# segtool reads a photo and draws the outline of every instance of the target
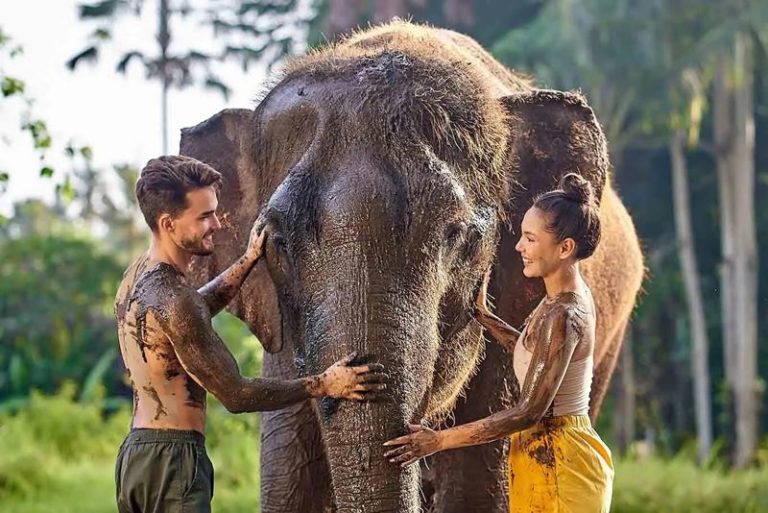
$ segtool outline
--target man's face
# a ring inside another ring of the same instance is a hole
[[[218,201],[215,189],[210,186],[189,191],[186,195],[187,208],[177,217],[173,221],[173,230],[169,232],[172,239],[177,245],[193,255],[209,255],[214,251],[213,233],[222,227],[216,215]]]

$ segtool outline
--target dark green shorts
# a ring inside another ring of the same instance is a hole
[[[210,513],[214,488],[214,470],[205,450],[204,436],[195,431],[145,429],[133,429],[123,443],[118,454],[115,473],[117,506],[120,513]]]

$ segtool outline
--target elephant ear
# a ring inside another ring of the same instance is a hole
[[[194,127],[182,129],[181,153],[207,163],[223,175],[223,182],[219,197],[218,215],[223,227],[214,235],[215,253],[208,257],[195,257],[192,263],[192,277],[198,287],[224,270],[243,254],[247,245],[251,228],[261,209],[265,195],[260,189],[265,187],[253,165],[253,143],[254,134],[253,111],[242,109],[226,109]],[[245,322],[267,352],[278,352],[282,347],[281,317],[275,288],[262,258],[251,273],[226,309]]]
[[[512,174],[515,184],[508,212],[514,227],[518,226],[523,213],[529,208],[537,195],[555,188],[560,178],[567,173],[574,172],[581,175],[591,183],[599,202],[607,180],[609,164],[606,141],[601,128],[593,112],[582,95],[578,93],[549,90],[534,90],[526,93],[507,96],[500,98],[509,116],[510,131],[509,152]]]
[[[509,126],[508,151],[505,166],[512,193],[506,207],[507,228],[502,230],[497,252],[497,260],[490,289],[491,295],[496,298],[497,311],[506,320],[516,326],[521,326],[525,318],[544,294],[543,282],[524,278],[522,265],[515,248],[522,218],[538,195],[555,188],[563,175],[572,172],[580,174],[592,184],[599,202],[607,182],[609,164],[606,141],[598,121],[583,97],[579,93],[547,90],[533,90],[528,92],[506,96],[500,99],[507,113]]]

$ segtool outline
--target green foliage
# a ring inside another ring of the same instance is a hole
[[[4,511],[23,513],[41,513],[50,511],[79,513],[83,511],[97,513],[114,510],[114,462],[119,447],[129,428],[130,414],[127,405],[105,416],[102,400],[97,398],[89,404],[74,401],[75,387],[67,383],[57,394],[49,396],[34,393],[27,406],[12,414],[0,413],[0,497]],[[211,401],[206,444],[216,470],[216,491],[213,510],[223,512],[254,511],[258,509],[258,456],[258,415],[231,416],[216,401]]]
[[[11,96],[15,94],[20,94],[24,92],[25,88],[24,82],[18,79],[12,77],[4,76],[0,82],[0,91],[2,91],[3,96],[6,97]]]
[[[25,106],[21,115],[22,120],[21,127],[22,131],[29,133],[32,138],[34,148],[42,161],[41,176],[50,177],[54,171],[45,162],[46,153],[52,143],[52,139],[44,120],[34,117],[31,106],[33,101],[26,93],[25,82],[18,77],[11,76],[6,73],[2,65],[5,58],[12,59],[22,54],[22,48],[18,46],[11,46],[12,39],[0,28],[0,91],[5,102],[15,98],[20,99]],[[7,183],[11,175],[5,170],[0,175],[0,194],[5,193]],[[6,219],[0,215],[0,225],[5,224]],[[0,134],[0,139],[4,138],[6,134]]]
[[[612,511],[616,513],[760,513],[768,510],[768,489],[765,485],[768,480],[768,468],[728,473],[718,470],[702,470],[689,460],[676,458],[669,460],[652,459],[640,462],[622,461],[617,466],[614,487],[614,497]]]
[[[116,332],[110,307],[122,269],[115,258],[101,250],[93,241],[75,234],[62,232],[43,235],[30,234],[24,237],[4,239],[0,248],[0,323],[0,399],[28,394],[33,388],[53,393],[66,379],[82,382],[99,361],[108,349],[117,347]],[[115,392],[121,387],[119,383],[109,383],[110,391]]]

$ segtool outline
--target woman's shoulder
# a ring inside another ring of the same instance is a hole
[[[568,326],[581,330],[589,324],[591,316],[594,316],[594,310],[590,293],[587,288],[587,293],[574,291],[564,291],[552,297],[547,299],[549,313],[548,317],[553,321],[562,321]]]

